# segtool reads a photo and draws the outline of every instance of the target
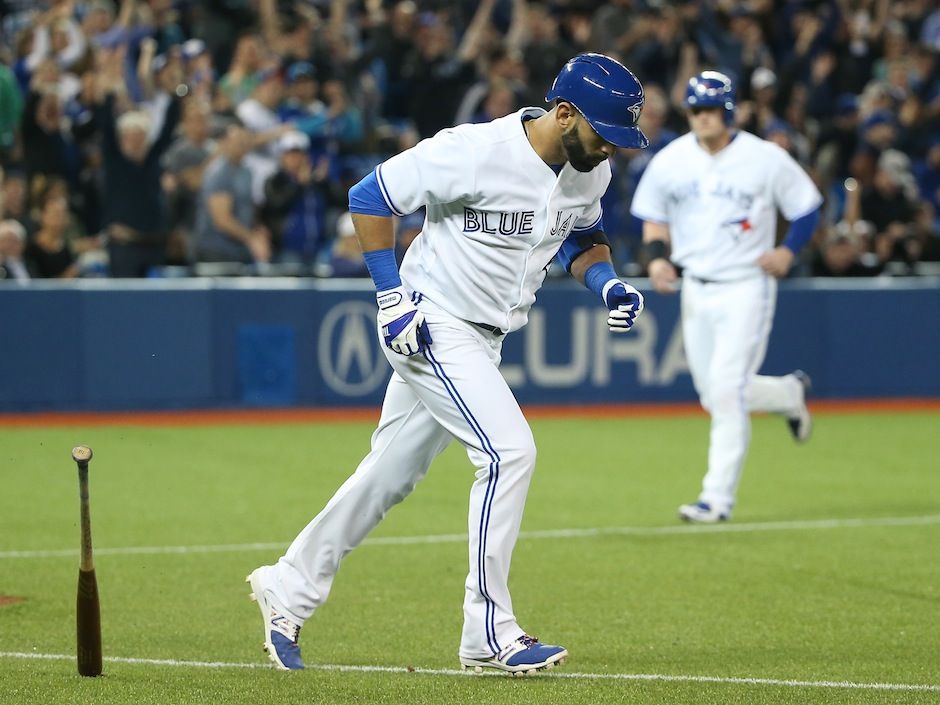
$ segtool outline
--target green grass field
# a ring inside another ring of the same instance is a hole
[[[533,420],[540,456],[513,565],[512,588],[517,615],[525,628],[572,653],[564,668],[534,678],[476,677],[456,673],[466,546],[448,535],[465,533],[466,496],[473,473],[461,448],[451,446],[411,498],[391,512],[374,537],[345,560],[329,602],[306,625],[300,639],[309,670],[288,674],[273,672],[261,652],[261,622],[242,579],[258,564],[272,562],[347,476],[367,449],[371,424],[353,423],[180,427],[0,428],[0,594],[25,599],[0,607],[0,702],[22,704],[267,703],[697,703],[939,703],[940,692],[940,475],[937,471],[939,413],[818,414],[815,437],[806,447],[794,446],[780,418],[758,418],[734,521],[722,527],[684,527],[675,518],[676,506],[696,496],[708,437],[706,417]],[[105,655],[105,678],[83,679],[75,674],[74,611],[78,536],[77,480],[69,449],[80,442],[92,445],[91,495]],[[394,537],[440,537],[423,543],[395,542]]]

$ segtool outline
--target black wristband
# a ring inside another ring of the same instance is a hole
[[[668,259],[669,253],[669,249],[665,240],[660,239],[656,239],[644,243],[642,248],[648,262],[661,258]]]

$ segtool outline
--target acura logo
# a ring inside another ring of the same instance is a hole
[[[374,391],[385,382],[390,372],[388,362],[378,347],[375,304],[359,301],[348,301],[337,305],[328,311],[321,324],[318,347],[318,360],[323,379],[332,390],[345,396],[365,396]]]

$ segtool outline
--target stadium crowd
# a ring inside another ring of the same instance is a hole
[[[632,275],[641,274],[640,224],[629,215],[630,197],[650,156],[687,129],[682,103],[688,78],[705,67],[721,70],[736,80],[738,126],[786,147],[810,173],[826,197],[825,218],[793,275],[860,276],[936,273],[940,262],[940,8],[935,0],[713,0],[689,1],[468,0],[307,0],[0,0],[0,278],[129,277],[259,273],[356,277],[366,273],[346,208],[347,190],[380,161],[455,123],[487,121],[529,105],[544,105],[544,94],[563,62],[581,51],[601,51],[621,59],[644,83],[647,99],[640,124],[653,143],[647,151],[621,150],[612,160],[613,180],[604,201],[605,223],[619,268]],[[402,251],[421,230],[421,213],[400,219],[398,244]]]

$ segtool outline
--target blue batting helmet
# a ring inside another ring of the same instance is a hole
[[[723,108],[725,123],[729,125],[734,124],[735,96],[733,83],[727,75],[716,71],[704,71],[689,80],[686,95],[686,106],[690,108],[707,107],[714,107]]]
[[[646,148],[650,142],[637,125],[645,99],[643,88],[634,74],[619,62],[605,55],[596,53],[586,53],[577,56],[568,61],[557,76],[546,96],[546,102],[561,99],[573,104],[599,136],[616,146],[630,148]]]

